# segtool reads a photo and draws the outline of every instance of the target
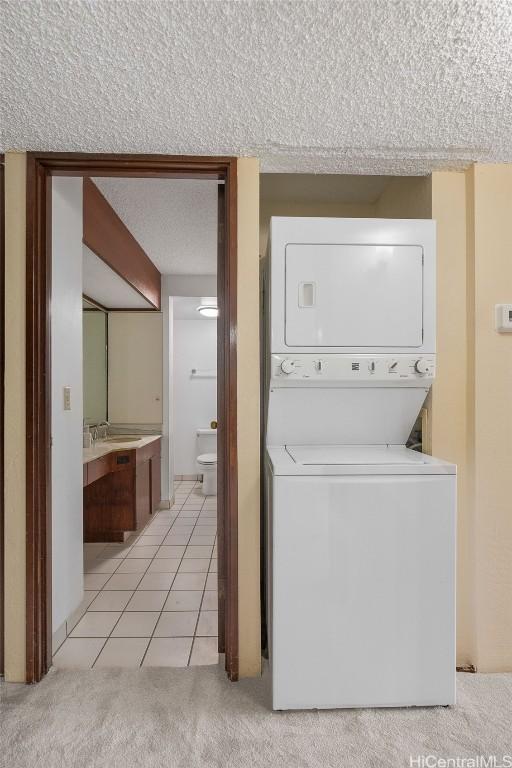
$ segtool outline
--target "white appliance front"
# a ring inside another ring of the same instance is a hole
[[[284,354],[292,352],[356,353],[431,354],[435,351],[435,223],[429,220],[346,219],[272,217],[270,227],[271,268],[270,272],[271,354]]]
[[[285,249],[285,341],[287,347],[325,347],[418,348],[422,345],[423,323],[423,250],[422,246],[390,245],[362,245],[288,244]]]
[[[266,470],[268,623],[274,709],[454,704],[455,700],[455,552],[456,468],[451,464],[407,450],[405,444],[435,376],[435,223],[427,220],[276,218],[271,219],[270,257],[263,294],[267,303],[266,398]]]
[[[380,475],[275,477],[270,467],[268,548],[269,552],[269,645],[272,675],[272,704],[274,709],[447,705],[455,703],[454,551],[456,475],[385,475],[385,468]]]
[[[286,387],[272,389],[268,405],[267,445],[325,444],[405,444],[415,420],[428,393],[428,389],[416,387],[398,388],[320,388],[310,387]]]

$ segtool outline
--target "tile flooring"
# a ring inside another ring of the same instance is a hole
[[[182,481],[175,484],[175,505],[169,510],[161,510],[154,515],[143,531],[131,537],[123,544],[84,544],[86,611],[54,655],[54,666],[60,668],[176,666],[217,664],[217,598],[216,497],[203,497],[199,482]]]

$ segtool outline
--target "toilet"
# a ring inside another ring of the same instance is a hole
[[[205,496],[217,496],[217,429],[197,429],[197,447],[198,451],[197,462],[198,473],[203,476],[202,489]]]

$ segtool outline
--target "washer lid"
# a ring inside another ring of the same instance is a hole
[[[384,387],[313,387],[306,380],[295,387],[275,387],[270,390],[268,404],[266,445],[323,446],[404,446],[428,393],[429,386],[403,388],[398,386]]]
[[[304,465],[404,465],[420,465],[427,464],[428,460],[424,454],[408,449],[404,446],[327,446],[286,446],[286,451],[296,463]]]

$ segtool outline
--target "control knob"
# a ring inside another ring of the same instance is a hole
[[[292,360],[286,359],[281,362],[281,368],[282,372],[286,374],[290,374],[294,372],[295,370],[295,362]]]
[[[415,362],[415,371],[422,375],[429,373],[431,370],[431,366],[428,360],[421,358]]]

